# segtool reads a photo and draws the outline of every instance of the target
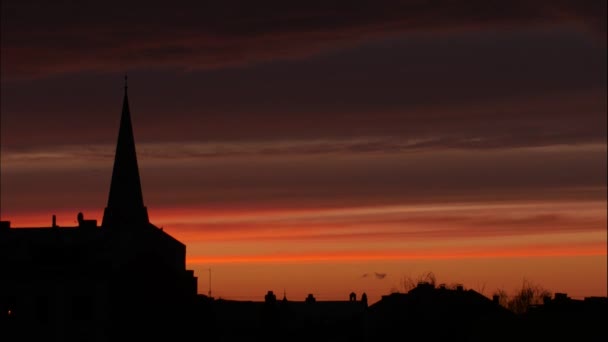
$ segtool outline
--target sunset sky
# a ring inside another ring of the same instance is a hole
[[[209,292],[209,268],[214,298],[261,300],[268,289],[297,301],[312,293],[320,300],[347,299],[350,292],[367,293],[371,302],[401,287],[402,279],[433,271],[439,283],[461,283],[490,297],[497,288],[512,292],[525,280],[576,298],[607,295],[607,87],[606,1],[539,1],[450,0],[372,1],[182,1],[137,5],[108,1],[5,1],[1,2],[0,38],[1,132],[0,218],[17,227],[49,226],[54,213],[60,226],[74,226],[78,211],[100,223],[107,200],[122,103],[124,73],[128,73],[129,97],[145,204],[152,222],[187,245],[187,263],[199,278],[199,293]]]

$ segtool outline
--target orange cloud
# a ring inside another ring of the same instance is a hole
[[[422,259],[426,260],[447,259],[492,258],[511,258],[534,257],[565,256],[597,256],[606,255],[607,251],[605,242],[596,242],[573,246],[548,246],[538,245],[521,247],[489,249],[483,248],[471,251],[431,252],[401,252],[397,251],[353,252],[318,253],[290,253],[259,255],[226,255],[222,256],[212,255],[189,256],[186,263],[193,264],[251,263],[302,263],[319,262],[324,263],[329,262],[374,261],[415,260]]]
[[[333,241],[337,243],[347,241],[376,241],[402,239],[417,241],[428,239],[454,239],[491,237],[522,236],[534,234],[547,235],[601,231],[606,226],[605,201],[589,201],[585,202],[547,202],[473,203],[423,205],[405,205],[310,209],[306,210],[281,210],[237,211],[229,213],[199,213],[180,210],[176,212],[166,211],[159,213],[159,224],[183,239],[194,242],[217,241],[320,241]]]

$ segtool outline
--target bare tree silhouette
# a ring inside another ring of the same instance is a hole
[[[436,277],[433,272],[429,272],[423,273],[415,277],[410,275],[403,276],[400,281],[399,287],[393,287],[390,292],[400,292],[402,291],[406,293],[413,289],[420,283],[426,283],[431,284],[434,288],[436,284]]]
[[[502,289],[497,289],[493,294],[493,296],[498,296],[498,301],[499,305],[504,306],[502,307],[508,308],[509,296],[506,290]]]
[[[499,289],[494,292],[494,295],[497,295],[499,299],[499,304],[518,314],[522,314],[527,312],[531,306],[542,304],[545,297],[551,297],[552,293],[540,285],[534,283],[524,278],[521,288],[515,291],[514,296],[509,296],[504,289]]]

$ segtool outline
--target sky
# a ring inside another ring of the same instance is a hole
[[[606,1],[484,1],[422,0],[400,1],[185,1],[145,3],[5,0],[1,2],[0,41],[0,218],[17,227],[49,226],[54,213],[60,226],[75,226],[78,211],[100,223],[107,200],[123,95],[124,75],[128,74],[129,98],[144,198],[152,222],[187,245],[187,265],[198,276],[199,292],[227,299],[261,300],[268,289],[298,301],[311,292],[319,300],[347,299],[350,292],[367,293],[371,303],[392,292],[406,290],[404,283],[432,271],[439,283],[460,284],[489,296],[499,288],[513,293],[525,280],[576,298],[607,295],[607,59]]]

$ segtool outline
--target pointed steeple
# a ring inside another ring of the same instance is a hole
[[[129,106],[127,90],[127,76],[125,75],[124,95],[120,125],[114,163],[109,196],[107,206],[105,209],[102,223],[102,227],[133,226],[147,224],[149,221],[146,207],[144,206],[139,173],[134,139]]]

